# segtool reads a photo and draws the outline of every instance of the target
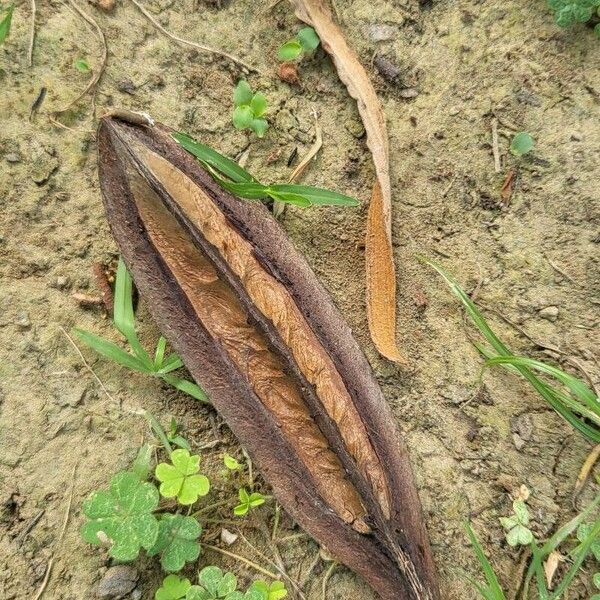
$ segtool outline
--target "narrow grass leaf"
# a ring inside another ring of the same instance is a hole
[[[165,337],[160,335],[157,345],[155,353],[154,364],[155,370],[159,371],[163,365],[164,357],[167,341]]]
[[[0,44],[4,42],[8,36],[10,32],[11,25],[14,8],[14,4],[8,5],[7,11],[5,15],[0,22]]]
[[[505,596],[500,585],[494,570],[476,536],[470,524],[466,523],[465,527],[466,531],[476,556],[483,571],[488,585],[488,589],[484,590],[478,586],[477,587],[484,596],[492,600],[505,600]]]
[[[330,190],[303,185],[287,184],[274,184],[267,187],[269,192],[294,194],[305,197],[311,204],[318,205],[360,206],[360,202],[354,198]]]
[[[144,373],[150,373],[151,371],[143,362],[136,357],[130,354],[115,344],[103,338],[83,330],[77,328],[73,330],[75,334],[80,340],[99,354],[127,368]]]
[[[198,385],[188,380],[175,377],[171,375],[164,374],[160,377],[170,385],[200,401],[206,403],[210,403],[208,396]]]

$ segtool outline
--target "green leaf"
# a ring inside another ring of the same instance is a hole
[[[210,594],[210,593],[200,586],[194,585],[189,588],[185,597],[185,600],[214,600],[214,596]]]
[[[533,534],[529,529],[522,525],[517,525],[506,534],[506,539],[508,544],[513,547],[520,545],[529,545],[533,540]]]
[[[186,594],[191,587],[192,587],[189,579],[176,576],[177,575],[168,575],[163,581],[162,586],[155,592],[155,600],[179,600],[186,598]]]
[[[248,105],[251,103],[253,95],[252,90],[249,84],[246,80],[240,80],[236,86],[234,92],[233,101],[234,99],[234,106],[239,107],[244,105]]]
[[[75,69],[81,73],[89,73],[91,70],[91,68],[85,59],[79,59],[75,61],[74,65]]]
[[[466,524],[465,527],[468,536],[480,565],[484,573],[487,583],[487,587],[483,588],[472,579],[471,582],[487,600],[505,600],[505,597],[493,568],[486,556],[470,524]]]
[[[263,93],[258,92],[253,96],[250,104],[253,114],[255,118],[261,117],[266,111],[267,107],[267,102],[266,98]]]
[[[283,582],[278,580],[274,581],[269,585],[266,581],[258,580],[253,583],[249,590],[259,592],[264,600],[280,600],[288,595],[288,593]]]
[[[113,311],[114,315],[113,319],[116,327],[126,338],[131,346],[135,354],[146,366],[149,370],[153,370],[153,362],[139,341],[135,329],[135,318],[133,308],[133,281],[126,267],[122,257],[119,258],[115,282],[115,293]]]
[[[14,9],[14,4],[10,4],[6,10],[6,14],[5,15],[0,22],[0,44],[4,42],[9,35],[11,26]]]
[[[256,179],[241,167],[234,161],[225,157],[209,147],[194,140],[183,133],[175,133],[171,135],[183,148],[201,161],[209,165],[236,183],[245,182],[256,182]]]
[[[227,453],[225,453],[223,458],[225,467],[230,470],[237,470],[241,469],[241,465],[235,458],[231,456]]]
[[[268,123],[265,119],[259,118],[251,120],[250,128],[254,131],[258,138],[263,138],[269,126]]]
[[[147,481],[150,474],[151,468],[150,466],[152,461],[153,449],[150,444],[143,444],[140,448],[130,470],[142,481]]]
[[[167,341],[165,337],[161,335],[158,340],[155,352],[154,365],[154,369],[159,372],[163,366],[164,358],[166,347]]]
[[[245,488],[240,488],[238,494],[239,494],[240,504],[234,507],[234,514],[237,516],[242,516],[248,513],[249,509],[262,505],[267,499],[261,494],[256,492],[249,494]]]
[[[190,505],[196,502],[199,496],[203,496],[208,493],[210,486],[208,478],[204,475],[198,474],[200,457],[196,455],[191,455],[186,449],[177,449],[172,452],[170,457],[172,464],[160,463],[155,470],[156,477],[161,483],[159,490],[162,496],[168,498],[176,497],[181,505]]]
[[[233,573],[227,572],[223,577],[219,583],[218,588],[218,597],[226,597],[237,589],[237,579]]]
[[[600,589],[600,573],[595,573],[593,576],[593,583],[596,588]]]
[[[147,552],[151,556],[161,554],[161,565],[166,572],[175,572],[181,570],[186,563],[197,559],[200,554],[200,545],[197,540],[202,531],[200,524],[194,517],[165,513],[159,521],[159,532],[155,545]]]
[[[248,105],[244,105],[242,106],[237,106],[234,110],[232,120],[235,128],[241,130],[246,129],[251,127],[254,117],[251,107]]]
[[[578,527],[576,535],[577,539],[582,543],[589,537],[594,525],[591,522],[586,524],[582,524]],[[600,562],[600,539],[595,539],[591,544],[590,549],[596,560]]]
[[[353,198],[330,190],[303,185],[289,184],[272,184],[267,186],[269,194],[273,193],[280,194],[292,194],[306,198],[310,203],[315,205],[348,206],[359,206],[360,202]]]
[[[267,195],[275,201],[289,204],[300,207],[305,208],[312,206],[311,202],[305,197],[300,195],[287,192],[278,192],[269,191]]]
[[[520,500],[515,500],[513,503],[513,508],[515,515],[517,518],[519,523],[526,526],[529,522],[529,512],[527,507],[524,501]]]
[[[278,51],[277,56],[280,61],[291,61],[296,59],[303,53],[303,48],[300,42],[296,40],[291,40],[280,47]]]
[[[160,377],[167,383],[173,387],[183,392],[204,403],[211,403],[206,393],[196,384],[188,380],[179,378],[166,374],[162,374]]]
[[[299,31],[297,35],[297,39],[302,47],[304,51],[310,52],[315,50],[319,46],[320,42],[320,38],[312,27],[304,27]]]
[[[511,142],[510,150],[513,155],[518,156],[522,156],[530,152],[534,148],[535,143],[532,137],[529,133],[521,132],[516,134],[513,138]]]
[[[103,338],[83,330],[76,328],[72,331],[80,340],[99,354],[120,365],[130,369],[148,374],[151,372],[145,364],[140,360],[115,344]]]
[[[499,520],[503,528],[507,531],[508,531],[520,524],[519,523],[518,516],[514,515],[510,517],[500,517]]]
[[[111,542],[109,555],[119,561],[131,561],[137,557],[141,548],[150,549],[155,543],[158,533],[158,522],[152,511],[158,506],[159,498],[158,490],[153,484],[140,481],[139,477],[133,472],[119,472],[112,478],[109,490],[96,491],[83,505],[83,512],[90,519],[81,529],[82,538],[91,544],[98,545],[106,538]]]

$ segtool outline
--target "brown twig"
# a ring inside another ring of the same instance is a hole
[[[30,0],[31,11],[30,22],[30,38],[28,52],[28,64],[31,68],[33,65],[33,53],[35,41],[36,29],[36,17],[37,11],[36,0]]]
[[[100,67],[94,70],[92,77],[82,92],[74,99],[61,109],[55,111],[54,115],[59,115],[67,111],[90,92],[94,94],[97,85],[104,72],[108,58],[108,49],[105,35],[103,31],[94,19],[88,15],[72,0],[68,0],[69,4],[77,14],[87,22],[95,31],[101,42],[102,48],[102,55]]]
[[[203,544],[203,547],[233,559],[237,560],[241,562],[272,579],[278,579],[278,575],[275,574],[262,567],[256,563],[244,557],[228,551],[213,545]]]
[[[576,503],[577,499],[583,488],[593,468],[600,457],[600,444],[595,446],[586,459],[583,464],[578,475],[575,486],[572,499],[574,506]]]
[[[101,293],[103,303],[105,308],[109,315],[113,313],[113,303],[114,301],[112,288],[108,279],[104,266],[97,261],[93,266],[94,279],[97,287]]]
[[[179,37],[169,32],[159,23],[154,18],[137,0],[130,0],[148,20],[162,33],[169,38],[181,44],[196,48],[202,51],[226,58],[248,71],[259,72],[257,69],[249,65],[243,61],[228,53]]]

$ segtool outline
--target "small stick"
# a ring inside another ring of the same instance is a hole
[[[190,46],[205,52],[211,53],[228,59],[248,71],[259,72],[256,68],[252,67],[234,56],[225,52],[179,37],[169,32],[161,25],[154,18],[137,0],[130,0],[148,20],[162,33],[169,38],[181,44]]]
[[[121,409],[121,402],[114,399],[114,398],[108,391],[103,383],[89,364],[72,338],[62,326],[59,326],[60,329],[66,337],[77,353],[81,359],[83,363],[86,368],[93,376],[110,401],[114,402]]]
[[[494,164],[495,172],[498,173],[501,171],[501,163],[499,150],[498,133],[498,119],[494,117],[491,124],[492,130],[492,147],[494,159]]]
[[[36,0],[30,0],[31,6],[30,29],[30,38],[28,52],[28,63],[29,67],[33,67],[33,53],[35,41],[36,29],[36,12],[37,14]]]
[[[31,521],[17,537],[15,541],[17,545],[21,545],[24,541],[28,535],[36,525],[44,514],[46,509],[41,509],[37,514]]]
[[[577,478],[573,494],[573,503],[574,505],[585,484],[595,464],[600,457],[600,443],[593,448],[593,449],[584,462],[581,468]]]
[[[278,575],[271,572],[250,560],[242,556],[233,553],[215,546],[207,544],[203,544],[203,547],[228,557],[239,561],[247,565],[266,576],[272,579],[278,579]]]
[[[246,450],[242,447],[242,452],[247,462],[248,466],[248,476],[249,486],[251,490],[252,490],[254,486],[253,469],[253,464],[251,459],[249,455]]]
[[[560,268],[551,260],[548,256],[544,255],[547,261],[553,269],[563,277],[572,283],[579,285],[576,281]]]
[[[91,91],[95,91],[97,85],[104,72],[108,58],[108,49],[105,34],[94,19],[88,15],[72,0],[68,0],[70,6],[90,25],[94,28],[102,44],[102,55],[100,67],[94,72],[92,77],[82,92],[73,100],[61,109],[55,111],[55,116],[67,111],[80,100]]]

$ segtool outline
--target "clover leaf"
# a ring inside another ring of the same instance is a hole
[[[227,453],[225,453],[223,459],[224,464],[226,468],[233,471],[233,470],[237,470],[241,469],[241,465],[237,459],[236,459]]]
[[[186,562],[196,560],[200,553],[200,546],[197,540],[202,531],[201,526],[194,517],[168,513],[163,515],[159,522],[159,531],[157,539],[154,545],[147,553],[151,556],[161,554],[160,562],[164,570],[168,572],[175,572],[182,569]]]
[[[181,600],[185,598],[188,591],[192,586],[190,581],[186,578],[179,577],[175,575],[168,575],[163,581],[161,588],[158,589],[155,594],[155,600]]]
[[[191,587],[185,600],[245,600],[244,596],[241,592],[237,591],[237,579],[234,574],[230,572],[224,573],[219,567],[213,566],[208,566],[201,570],[198,577],[200,585]]]
[[[101,490],[94,493],[83,505],[83,512],[90,520],[82,526],[81,533],[83,539],[91,544],[98,545],[107,539],[111,544],[109,555],[120,561],[131,561],[137,557],[141,547],[148,549],[154,545],[158,534],[158,522],[153,513],[159,502],[158,490],[153,484],[141,481],[136,474],[129,472],[119,472],[112,478],[109,490]]]
[[[314,51],[320,45],[320,39],[315,30],[311,27],[305,27],[300,29],[295,37],[281,46],[278,51],[278,59],[282,61],[291,61],[301,57]]]
[[[283,582],[277,580],[272,582],[270,585],[262,580],[258,580],[252,584],[249,591],[258,591],[262,596],[262,600],[280,600],[288,595],[288,593]]]
[[[576,535],[577,539],[581,542],[584,542],[590,535],[592,531],[593,527],[593,523],[588,523],[579,525]],[[591,547],[591,551],[597,561],[600,561],[600,538],[593,540]]]
[[[234,507],[234,514],[237,516],[243,516],[248,513],[250,509],[264,504],[266,498],[261,494],[256,492],[249,494],[245,488],[241,488],[238,493],[239,493],[240,504]]]
[[[521,500],[515,500],[513,503],[513,515],[509,517],[504,517],[500,518],[500,522],[507,533],[506,534],[506,541],[510,546],[527,545],[533,541],[533,535],[527,526],[529,522],[529,513],[526,504]]]
[[[259,138],[262,138],[268,129],[268,122],[262,117],[266,111],[267,107],[267,100],[263,93],[258,92],[254,94],[250,86],[246,80],[240,80],[235,88],[233,97],[234,103],[234,110],[232,120],[235,128],[240,130],[249,129],[253,130]]]
[[[511,142],[510,149],[512,154],[518,157],[522,156],[530,152],[534,148],[535,142],[531,135],[526,132],[518,132],[513,138]]]
[[[200,457],[196,455],[191,455],[187,449],[177,449],[171,453],[171,464],[165,463],[160,463],[155,470],[156,477],[161,483],[159,490],[161,495],[166,498],[177,497],[179,503],[183,505],[190,505],[196,502],[199,496],[203,496],[207,494],[210,488],[209,479],[204,475],[198,474]]]

